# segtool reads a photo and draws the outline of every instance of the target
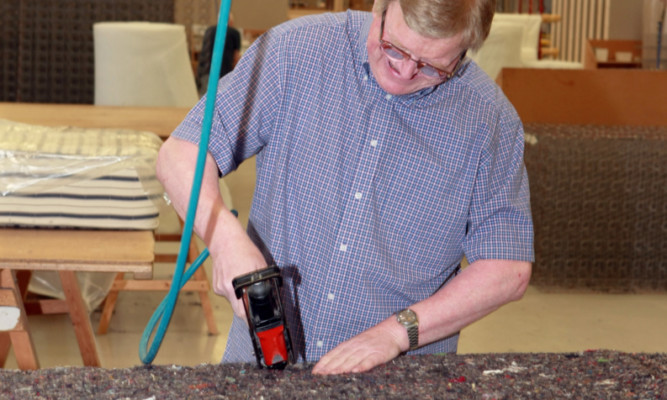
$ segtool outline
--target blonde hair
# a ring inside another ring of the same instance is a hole
[[[488,35],[495,10],[495,0],[375,0],[373,11],[379,15],[385,12],[391,2],[398,1],[404,15],[405,21],[409,28],[421,35],[434,38],[448,38],[461,34],[461,47],[465,49],[478,50]]]

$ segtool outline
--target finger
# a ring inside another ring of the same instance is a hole
[[[242,319],[247,322],[245,306],[242,300],[238,299],[239,300],[234,300],[232,303],[232,308],[235,314]]]
[[[324,356],[320,360],[313,369],[313,374],[334,374],[343,373],[348,371],[359,362],[359,352],[350,347],[347,343],[343,343],[335,348]]]
[[[340,374],[349,373],[358,373],[368,371],[381,363],[371,359],[355,356],[348,356],[348,357],[336,359],[334,362],[328,362],[324,364],[317,364],[313,370],[313,374],[320,375]]]

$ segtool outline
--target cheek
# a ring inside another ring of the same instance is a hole
[[[385,68],[384,63],[387,61],[378,46],[373,49],[369,49],[368,59],[371,71],[376,78],[379,76],[384,75],[383,70]]]
[[[372,64],[380,62],[383,58],[383,54],[379,46],[380,45],[368,45],[367,47],[369,60]]]

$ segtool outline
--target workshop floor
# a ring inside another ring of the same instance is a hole
[[[463,330],[459,346],[459,353],[516,352],[568,352],[592,349],[605,349],[629,352],[667,352],[667,293],[627,294],[611,294],[544,291],[531,286],[521,301],[510,304]],[[154,363],[161,364],[196,365],[202,363],[218,363],[223,354],[231,312],[225,300],[211,293],[219,335],[209,336],[197,294],[182,293],[169,328]],[[120,296],[108,333],[96,336],[103,367],[110,368],[130,367],[141,363],[138,355],[139,341],[147,322],[165,294],[161,292],[122,292]],[[82,365],[81,359],[69,318],[65,315],[30,316],[29,322],[41,367],[72,366]],[[242,221],[246,222],[254,181],[254,163],[252,160],[225,179]],[[173,265],[156,265],[155,277],[169,277]],[[100,315],[99,311],[91,314],[92,327],[97,327]],[[15,358],[11,354],[5,368],[16,368]],[[210,265],[205,265],[208,271],[210,276]],[[166,225],[175,225],[171,220]]]

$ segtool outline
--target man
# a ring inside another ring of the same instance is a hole
[[[213,289],[228,299],[236,313],[223,361],[253,361],[252,348],[241,304],[234,296],[231,279],[275,262],[281,269],[288,322],[299,359],[317,363],[312,372],[322,374],[366,371],[403,353],[455,352],[460,329],[524,294],[529,280],[533,250],[527,176],[523,162],[523,130],[517,114],[501,92],[477,66],[465,58],[465,51],[479,47],[488,33],[495,5],[491,0],[376,0],[373,13],[351,11],[293,20],[269,31],[250,47],[233,72],[220,80],[216,101],[216,113],[195,227],[213,255]],[[177,209],[183,216],[189,194],[203,108],[199,103],[165,144],[159,156],[158,173]],[[217,189],[217,178],[235,169],[241,161],[257,154],[257,180],[247,234],[223,204]],[[470,265],[458,273],[458,265],[465,255]]]

